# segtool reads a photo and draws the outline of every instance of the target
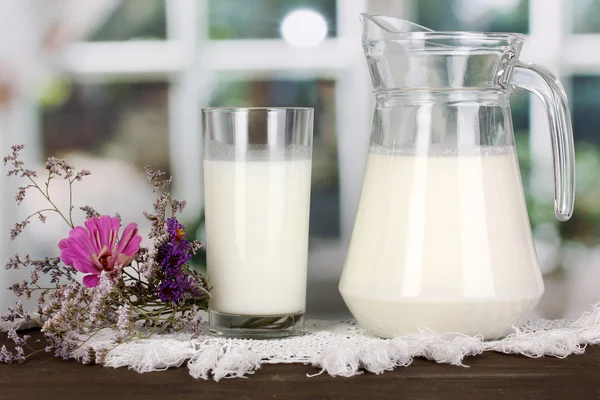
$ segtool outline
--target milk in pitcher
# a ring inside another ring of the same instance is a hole
[[[369,155],[353,236],[340,284],[340,290],[350,310],[366,329],[381,337],[391,337],[418,332],[420,328],[428,328],[440,333],[459,332],[466,334],[482,334],[487,338],[499,337],[534,309],[544,289],[534,249],[515,151],[512,147],[488,147],[459,154],[420,155],[408,150],[401,152],[372,149]]]

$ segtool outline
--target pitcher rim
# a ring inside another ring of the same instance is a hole
[[[509,41],[524,41],[526,36],[525,34],[513,32],[495,32],[473,31],[426,31],[404,32],[395,32],[390,30],[385,27],[375,19],[372,17],[388,17],[384,15],[363,13],[361,15],[361,21],[366,18],[383,30],[400,38],[404,38],[417,37],[421,39],[426,39],[430,38],[439,39],[451,38],[460,39],[492,39],[499,40],[503,39]],[[388,40],[398,40],[394,38],[395,39],[373,39],[373,41]]]

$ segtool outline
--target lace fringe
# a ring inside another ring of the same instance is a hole
[[[321,369],[316,375],[327,373],[333,376],[351,377],[367,371],[377,374],[411,364],[414,358],[422,357],[432,361],[464,367],[464,357],[480,354],[485,351],[518,354],[533,358],[548,356],[563,358],[571,354],[582,354],[587,344],[600,344],[600,305],[595,305],[591,313],[587,313],[574,322],[562,323],[544,320],[533,320],[521,327],[515,327],[513,333],[500,340],[485,342],[481,336],[472,337],[460,335],[438,335],[426,330],[418,334],[387,340],[374,338],[367,335],[352,322],[308,321],[309,333],[305,336],[286,339],[262,341],[212,338],[208,336],[192,339],[187,335],[161,335],[120,345],[107,354],[104,366],[114,368],[127,367],[141,373],[163,370],[187,364],[191,377],[205,379],[244,378],[266,363],[301,363],[310,364]],[[107,328],[88,342],[92,348],[106,347],[117,334]],[[86,353],[82,350],[72,355],[80,359]]]

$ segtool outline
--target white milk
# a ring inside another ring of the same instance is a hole
[[[213,287],[210,308],[221,313],[248,315],[273,315],[297,313],[305,310],[311,168],[311,161],[307,159],[288,161],[204,161],[208,278]]]
[[[368,160],[361,197],[350,247],[340,284],[340,290],[351,312],[366,329],[379,336],[389,337],[418,332],[421,326],[440,333],[457,332],[468,334],[483,334],[487,339],[507,334],[511,327],[534,309],[544,290],[542,278],[538,267],[515,152],[509,148],[488,148],[475,155],[441,156],[399,155],[371,153]]]

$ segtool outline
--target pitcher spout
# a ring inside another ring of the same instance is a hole
[[[387,39],[393,39],[399,35],[415,32],[434,32],[430,29],[422,26],[402,19],[388,16],[374,15],[363,13],[360,17],[363,29],[363,41]]]

